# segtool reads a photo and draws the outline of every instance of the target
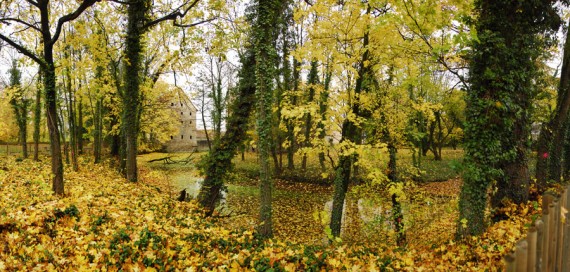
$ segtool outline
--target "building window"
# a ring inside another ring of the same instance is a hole
[[[181,139],[185,139],[183,137],[185,136],[181,135]]]
[[[192,136],[190,134],[189,138],[192,139]]]
[[[181,115],[183,115],[183,112],[181,112]]]
[[[173,140],[173,136],[170,136],[171,140]]]
[[[181,121],[181,124],[184,124],[184,121]]]
[[[171,103],[171,106],[174,106],[174,103]]]
[[[190,112],[189,114],[191,117],[192,113],[192,112]]]
[[[183,105],[181,102],[180,104],[181,108]]]
[[[192,121],[189,121],[189,124],[192,124]]]

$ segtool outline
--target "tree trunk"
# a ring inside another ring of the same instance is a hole
[[[564,46],[563,59],[560,81],[559,80],[557,104],[554,114],[548,123],[542,126],[537,145],[537,156],[536,173],[537,183],[541,191],[546,189],[546,181],[551,180],[556,182],[560,182],[562,171],[562,158],[564,151],[564,140],[566,137],[566,131],[565,126],[567,122],[570,105],[570,96],[569,92],[570,86],[570,35],[567,34]]]
[[[34,116],[34,131],[33,135],[34,147],[34,160],[37,161],[39,160],[39,148],[41,120],[41,94],[42,88],[41,84],[38,84],[37,87],[35,99]],[[38,82],[42,82],[42,73],[40,68],[39,70],[39,75]]]
[[[272,203],[273,181],[271,176],[270,165],[270,155],[273,144],[272,122],[273,116],[272,112],[273,104],[273,81],[275,77],[275,71],[277,64],[276,46],[275,41],[279,32],[274,30],[282,14],[281,10],[285,7],[284,1],[259,1],[257,4],[257,20],[254,25],[255,57],[255,76],[257,108],[257,129],[260,170],[260,224],[258,227],[259,234],[264,238],[273,238]]]
[[[307,102],[309,105],[313,103],[315,92],[315,85],[319,83],[318,80],[318,61],[311,61],[311,68],[308,77],[309,90]],[[312,121],[313,123],[311,112],[306,113],[304,135],[305,137],[303,146],[306,148],[311,147],[311,137]],[[302,162],[302,169],[306,171],[307,161],[307,156],[304,152]]]
[[[555,32],[559,20],[550,1],[522,1],[515,5],[503,1],[484,0],[475,2],[475,9],[478,14],[476,25],[478,36],[469,59],[469,77],[470,85],[466,95],[465,160],[466,170],[463,177],[464,182],[461,191],[459,209],[458,237],[478,235],[484,231],[486,226],[485,213],[487,201],[488,187],[496,180],[496,188],[492,188],[495,193],[491,199],[492,208],[499,208],[509,201],[516,204],[524,203],[528,200],[529,176],[526,155],[529,149],[530,124],[529,120],[533,98],[536,92],[535,85],[538,69],[535,61],[544,51],[547,46],[545,35]]]
[[[319,142],[324,146],[320,147],[324,150],[319,152],[319,161],[322,171],[326,171],[325,160],[325,153],[324,151],[326,143],[325,142],[326,133],[326,128],[325,124],[327,120],[327,115],[329,92],[330,83],[332,76],[332,71],[331,73],[330,63],[327,63],[326,68],[324,83],[323,89],[320,95],[319,102],[319,108],[320,120],[318,124],[319,134],[318,136],[320,140]]]
[[[392,204],[392,218],[394,222],[396,237],[396,241],[397,245],[401,247],[405,245],[406,241],[406,235],[404,229],[403,215],[400,200],[398,194],[392,194],[391,198]],[[390,182],[395,183],[399,182],[397,174],[397,150],[390,137],[387,129],[385,133],[388,140],[389,161],[388,164],[388,178]]]
[[[294,156],[296,149],[296,144],[297,146],[296,139],[294,129],[295,125],[293,120],[289,119],[288,118],[286,128],[287,126],[287,139],[289,143],[287,150],[287,160],[288,162],[287,167],[290,171],[295,169],[294,160]],[[292,73],[293,77],[293,93],[291,99],[291,106],[297,106],[297,95],[300,77],[299,68],[300,64],[295,58],[293,61],[293,69]]]
[[[142,0],[130,0],[127,10],[128,16],[127,30],[125,50],[125,60],[124,65],[125,69],[124,76],[124,90],[123,103],[124,107],[123,112],[123,120],[122,124],[125,138],[125,167],[127,180],[134,182],[138,181],[137,160],[137,140],[139,132],[140,104],[140,73],[142,46],[141,41],[143,33],[142,26],[146,20],[145,16],[147,9],[147,4]]]
[[[76,127],[76,121],[75,123],[76,118],[74,108],[75,108],[74,99],[74,95],[72,89],[72,85],[71,70],[69,66],[65,70],[65,74],[66,81],[65,88],[67,92],[67,102],[68,118],[70,141],[69,148],[70,146],[72,168],[74,171],[78,171],[77,154],[77,143],[76,138],[77,134]],[[65,51],[65,58],[69,59],[69,54],[68,52],[69,48],[65,48],[64,53]]]
[[[352,156],[346,156],[342,155],[339,157],[339,161],[335,171],[334,188],[333,202],[331,214],[331,220],[330,224],[331,234],[335,237],[339,237],[341,233],[342,221],[342,217],[344,206],[344,202],[348,188],[349,183],[352,164]],[[343,131],[345,131],[348,127],[346,120],[343,124]]]
[[[239,84],[238,93],[230,108],[232,113],[228,118],[226,132],[214,146],[206,158],[204,167],[205,177],[198,198],[201,205],[205,210],[207,216],[211,216],[221,197],[221,191],[225,189],[224,179],[231,166],[231,160],[235,155],[239,146],[242,145],[247,135],[247,130],[250,114],[254,105],[255,95],[255,69],[255,56],[251,47],[241,59],[242,65]]]
[[[64,114],[62,106],[60,106],[59,109],[58,121],[60,125],[59,130],[60,128],[60,139],[63,145],[63,150],[65,157],[65,161],[66,165],[70,165],[69,152],[69,146],[67,141],[66,140],[65,130],[64,127],[65,127]]]
[[[18,67],[16,59],[13,59],[11,69],[9,70],[10,78],[10,87],[14,88],[14,92],[12,97],[9,101],[11,105],[14,112],[15,118],[16,123],[18,127],[18,141],[22,148],[22,152],[23,158],[28,158],[27,145],[27,129],[28,111],[28,107],[29,101],[25,96],[21,87],[21,72]]]
[[[103,126],[102,121],[102,113],[103,107],[102,102],[102,98],[96,97],[95,113],[93,118],[94,120],[94,124],[93,139],[94,137],[93,149],[94,161],[96,164],[101,162],[102,145],[102,141],[103,137],[102,136],[103,132],[102,130]]]
[[[355,162],[356,158],[356,154],[345,154],[341,151],[335,175],[333,204],[332,209],[330,226],[331,232],[334,237],[340,236],[341,231],[343,207],[351,175],[351,169]],[[369,39],[369,33],[366,31],[363,38],[363,48],[366,48],[362,56],[360,63],[354,91],[354,96],[352,100],[351,110],[355,117],[361,116],[360,99],[360,94],[368,91],[368,86],[367,82],[372,73],[372,67],[368,63],[370,58],[368,49]],[[354,121],[347,117],[343,122],[342,129],[342,136],[341,143],[347,141],[352,144],[357,144],[361,138],[360,136],[361,130],[357,126]],[[368,4],[367,11],[368,15],[370,11],[370,6]]]
[[[56,97],[55,72],[55,67],[52,54],[52,47],[48,45],[44,44],[44,52],[47,65],[44,76],[45,97],[47,116],[47,124],[49,133],[51,157],[51,166],[53,175],[52,182],[52,188],[55,194],[62,195],[65,193],[63,179],[63,166],[61,150],[60,137],[59,139],[60,134],[58,124]]]
[[[83,102],[81,97],[79,97],[79,99],[77,103],[77,111],[78,115],[77,120],[76,126],[77,125],[76,129],[76,133],[77,149],[78,154],[83,154],[84,141],[83,140],[84,129],[83,118]]]

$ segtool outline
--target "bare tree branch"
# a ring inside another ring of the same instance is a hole
[[[30,23],[29,23],[17,18],[0,18],[0,22],[4,22],[7,24],[11,24],[8,22],[16,22],[24,25],[37,31],[41,32],[41,29],[38,27]]]
[[[125,5],[129,3],[128,2],[116,0],[110,0],[108,1],[115,2],[116,3]]]
[[[3,40],[19,52],[26,56],[30,58],[41,66],[44,67],[46,66],[45,62],[30,50],[25,47],[22,45],[14,41],[0,33],[0,40]]]
[[[192,27],[205,23],[210,22],[217,19],[218,18],[212,18],[208,19],[200,21],[190,24],[179,24],[175,22],[174,21],[174,26],[180,27],[184,27],[187,28]]]
[[[172,12],[160,18],[154,20],[147,23],[143,26],[143,29],[147,29],[161,22],[169,20],[175,21],[179,18],[183,18],[188,12],[190,10],[197,5],[200,0],[194,0],[192,3],[181,12],[180,10],[183,6],[187,4],[189,2],[185,2],[185,3],[181,5]]]

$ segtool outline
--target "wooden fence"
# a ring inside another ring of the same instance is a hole
[[[505,256],[505,259],[507,271],[525,272],[529,271],[566,272],[570,272],[570,220],[567,219],[570,199],[570,187],[566,187],[563,193],[559,196],[555,196],[550,193],[543,194],[542,212],[542,216],[528,231],[527,237],[517,243],[515,251]]]

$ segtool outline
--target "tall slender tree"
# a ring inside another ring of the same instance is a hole
[[[369,91],[372,72],[372,67],[370,64],[371,57],[369,47],[369,31],[366,29],[363,36],[362,43],[363,52],[360,60],[358,63],[358,76],[355,83],[353,95],[351,99],[350,112],[351,117],[347,117],[342,124],[342,131],[341,142],[347,150],[341,150],[335,170],[333,204],[332,206],[330,228],[333,236],[338,237],[341,233],[342,220],[345,198],[351,178],[351,174],[354,164],[357,159],[357,154],[349,151],[350,146],[356,144],[360,144],[361,136],[361,127],[357,119],[362,116],[365,111],[362,107],[360,100],[363,94]],[[371,6],[366,4],[365,14],[370,14]]]

